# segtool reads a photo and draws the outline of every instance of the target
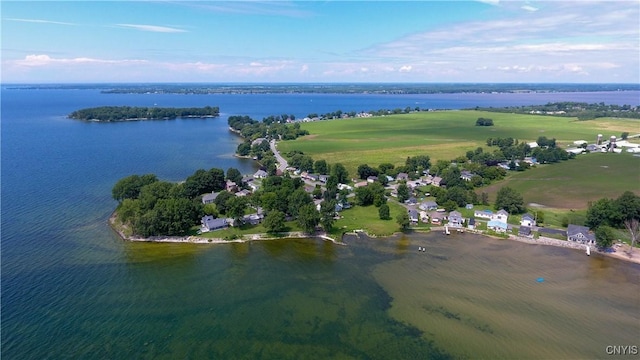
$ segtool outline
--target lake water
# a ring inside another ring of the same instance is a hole
[[[1,302],[2,357],[9,359],[76,358],[262,358],[266,359],[333,358],[603,358],[608,345],[640,345],[640,267],[600,256],[587,257],[581,252],[486,239],[465,234],[448,237],[436,234],[380,239],[346,238],[347,247],[314,240],[281,241],[226,245],[148,244],[122,242],[105,222],[116,204],[110,197],[111,188],[118,179],[131,174],[155,173],[164,180],[181,180],[198,169],[237,167],[245,174],[255,171],[255,163],[232,157],[239,139],[227,131],[227,115],[249,115],[255,118],[286,113],[301,118],[308,114],[335,111],[363,111],[397,107],[446,108],[540,104],[552,101],[579,101],[638,105],[639,92],[540,94],[352,95],[313,94],[241,95],[101,94],[96,90],[3,90],[1,128],[2,205]],[[103,124],[72,121],[64,117],[75,109],[104,105],[156,106],[220,106],[222,116],[218,119],[141,122]],[[427,246],[427,253],[417,253],[417,246]]]

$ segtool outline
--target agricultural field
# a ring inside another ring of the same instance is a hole
[[[301,124],[302,129],[308,130],[311,135],[278,143],[279,150],[284,153],[293,150],[298,150],[312,156],[315,160],[324,159],[330,163],[342,162],[353,176],[359,164],[368,163],[371,167],[386,162],[401,165],[408,156],[427,155],[432,159],[432,163],[439,159],[450,160],[480,146],[486,147],[486,139],[490,137],[510,137],[529,142],[534,141],[540,136],[557,139],[558,145],[564,147],[576,140],[595,141],[597,134],[602,133],[606,139],[612,135],[619,136],[623,132],[634,134],[640,132],[639,120],[604,118],[586,121],[579,121],[574,118],[485,112],[477,111],[436,111],[368,118],[322,121]],[[478,117],[493,118],[494,126],[474,126]]]
[[[540,165],[525,172],[512,172],[503,180],[484,188],[478,189],[479,192],[488,192],[490,201],[494,201],[497,191],[504,186],[512,187],[522,195],[526,204],[539,204],[545,207],[578,210],[587,208],[589,202],[602,198],[616,198],[628,190],[640,195],[640,158],[628,153],[617,154],[609,153],[579,154],[575,159],[547,165]]]

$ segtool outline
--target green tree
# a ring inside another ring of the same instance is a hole
[[[319,223],[320,219],[320,213],[316,209],[315,204],[308,204],[301,207],[298,212],[297,222],[305,233],[314,233],[316,227]]]
[[[238,169],[231,167],[227,169],[226,178],[226,179],[235,182],[239,187],[242,183],[242,175],[241,173]]]
[[[285,220],[285,214],[278,210],[273,210],[266,215],[264,219],[263,224],[269,233],[273,233],[282,232],[286,229]]]
[[[410,225],[410,220],[409,216],[407,212],[403,212],[397,216],[396,219],[397,222],[403,230],[407,229]]]
[[[347,184],[345,183],[349,182],[349,176],[348,172],[344,166],[344,165],[340,163],[336,163],[336,164],[332,166],[332,168],[331,175],[335,176],[337,179],[339,184],[340,183]]]
[[[235,196],[231,193],[225,190],[220,192],[214,201],[215,204],[218,210],[221,214],[226,214],[227,212],[227,201]]]
[[[614,200],[606,198],[602,198],[589,203],[586,215],[585,225],[591,229],[595,229],[603,225],[607,225],[610,226],[615,224],[621,217],[619,209]]]
[[[315,161],[314,165],[314,169],[315,173],[322,174],[328,174],[329,172],[329,167],[327,164],[326,160],[320,159],[322,160],[319,160]]]
[[[330,232],[335,221],[334,214],[335,216],[335,201],[324,201],[321,203],[320,214],[320,223],[326,232]]]
[[[404,183],[398,185],[397,191],[398,197],[398,201],[402,203],[409,199],[410,195],[409,189],[407,185]]]
[[[227,216],[233,218],[236,222],[241,220],[244,215],[246,208],[247,200],[245,197],[233,196],[227,200],[225,204],[226,206],[226,210]]]
[[[495,206],[496,209],[504,209],[511,214],[517,214],[522,213],[526,210],[524,205],[524,201],[521,194],[512,188],[508,187],[503,187],[498,191]]]
[[[120,202],[125,199],[134,199],[138,198],[141,188],[144,186],[152,183],[158,181],[156,175],[152,174],[147,174],[140,176],[136,175],[132,175],[121,179],[116,183],[112,189],[112,197],[116,200]]]
[[[299,188],[290,194],[288,198],[288,213],[294,217],[297,217],[299,214],[299,210],[305,205],[309,204],[313,204],[313,200],[306,192],[303,188]]]
[[[143,211],[149,210],[153,208],[158,200],[172,198],[174,194],[173,189],[176,185],[172,183],[161,181],[157,181],[143,186],[140,190],[139,198],[140,202],[140,206]]]
[[[611,227],[604,225],[600,225],[595,231],[596,241],[596,245],[600,248],[608,248],[612,245],[615,238],[615,233]]]
[[[387,220],[391,219],[390,214],[390,209],[388,205],[386,204],[382,204],[379,209],[379,218],[383,220]]]

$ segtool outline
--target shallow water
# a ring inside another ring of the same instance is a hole
[[[407,243],[407,249],[398,259],[382,263],[374,268],[374,277],[394,300],[389,313],[393,318],[422,330],[425,336],[457,357],[490,359],[499,358],[602,358],[607,356],[606,346],[619,344],[636,345],[640,331],[640,266],[600,255],[587,257],[582,251],[487,238],[469,234],[453,234],[449,236],[434,234],[413,236],[396,241]],[[417,252],[417,246],[427,247],[425,252]]]

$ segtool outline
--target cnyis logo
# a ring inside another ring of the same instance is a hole
[[[608,355],[638,355],[639,353],[639,349],[637,345],[608,345],[605,350]]]

